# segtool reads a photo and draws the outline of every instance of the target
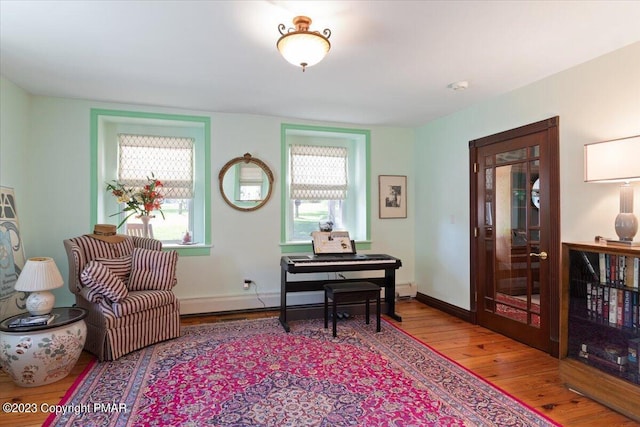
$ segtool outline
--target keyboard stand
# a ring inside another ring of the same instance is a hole
[[[354,256],[354,260],[361,260],[362,262],[334,263],[328,262],[323,265],[314,264],[310,265],[298,264],[287,256],[281,257],[281,299],[279,320],[285,330],[289,333],[290,329],[287,319],[287,293],[295,292],[324,291],[324,285],[332,281],[344,283],[368,281],[384,288],[384,300],[386,308],[385,314],[397,321],[402,321],[402,317],[395,313],[395,271],[402,266],[401,260],[384,254],[387,259],[383,262],[372,262],[365,257]],[[362,277],[350,279],[294,280],[290,278],[300,274],[325,273],[351,271],[381,271],[384,270],[384,277]]]

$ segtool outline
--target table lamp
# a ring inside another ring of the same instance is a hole
[[[26,307],[31,315],[44,315],[50,313],[55,303],[55,296],[48,290],[60,287],[65,283],[53,259],[49,257],[35,257],[28,259],[15,284],[15,289],[18,291],[31,292],[26,301]]]
[[[608,239],[608,242],[614,243],[633,244],[633,239],[638,229],[638,221],[633,212],[633,189],[630,185],[631,182],[640,180],[640,135],[631,137],[589,144],[584,145],[584,178],[585,182],[608,183],[621,183],[620,192],[620,212],[615,219],[615,230],[620,240]]]

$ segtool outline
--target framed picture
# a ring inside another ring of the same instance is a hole
[[[383,219],[386,218],[407,218],[407,177],[396,175],[379,175],[379,217]]]
[[[14,289],[15,283],[26,262],[17,215],[15,194],[13,188],[0,186],[0,254],[3,254],[0,258],[0,320],[26,311],[26,301],[27,295]]]

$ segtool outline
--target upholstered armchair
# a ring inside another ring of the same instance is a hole
[[[158,342],[178,337],[180,333],[179,302],[172,290],[177,281],[175,271],[178,257],[175,251],[163,252],[161,241],[142,237],[118,235],[116,241],[104,241],[91,234],[63,240],[69,261],[69,289],[75,296],[77,305],[88,310],[88,315],[85,319],[88,331],[85,349],[97,356],[99,361],[114,360],[130,352]]]

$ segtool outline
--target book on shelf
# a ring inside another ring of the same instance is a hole
[[[621,289],[616,289],[617,295],[617,312],[616,325],[621,328],[624,324],[624,312],[623,308],[624,300],[624,291]]]
[[[589,354],[615,364],[620,365],[626,365],[628,362],[628,353],[627,348],[623,348],[621,345],[615,344],[605,344],[601,346],[590,343],[582,343],[580,348],[583,353]]]
[[[611,285],[638,289],[640,286],[640,258],[631,256],[599,253],[598,271],[595,275],[599,277],[600,283],[605,283]],[[588,261],[588,257],[583,253],[583,257]],[[590,266],[595,270],[589,262]]]
[[[631,366],[636,367],[638,372],[640,373],[640,362],[638,358],[640,353],[640,337],[636,337],[638,338],[633,338],[628,340],[628,355],[627,353],[628,362]]]
[[[616,288],[608,288],[609,294],[609,315],[608,320],[611,325],[617,325],[617,315],[618,311],[617,308],[618,304],[617,300],[618,294]]]
[[[627,328],[636,329],[640,328],[640,293],[632,289],[615,287],[603,284],[587,282],[585,285],[585,301],[586,317],[599,323],[604,323],[616,328]]]
[[[632,311],[632,292],[629,290],[623,290],[623,313],[622,315],[623,319],[622,326],[630,328],[632,327],[633,316]]]
[[[618,364],[595,355],[591,353],[580,351],[578,355],[581,358],[592,362],[596,365],[603,366],[615,370],[619,372],[627,372],[627,364]]]
[[[10,322],[8,326],[11,328],[33,326],[42,326],[47,325],[52,323],[56,316],[55,314],[47,314],[45,315],[35,315],[23,316],[16,319]]]
[[[631,319],[631,328],[638,330],[640,327],[640,293],[631,291],[631,296],[630,308],[631,312],[630,315]]]

